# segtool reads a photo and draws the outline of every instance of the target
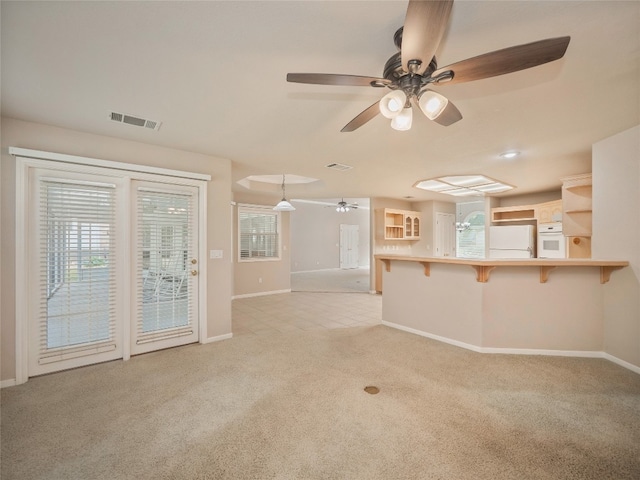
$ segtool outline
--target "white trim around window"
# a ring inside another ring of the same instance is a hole
[[[237,204],[237,235],[238,263],[250,262],[281,261],[281,213],[268,206],[241,204]]]

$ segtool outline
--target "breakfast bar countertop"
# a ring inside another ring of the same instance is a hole
[[[497,267],[537,267],[540,271],[540,283],[546,283],[551,271],[559,267],[598,267],[600,271],[600,282],[605,283],[609,281],[612,272],[628,266],[630,262],[621,260],[575,259],[554,259],[542,258],[520,259],[499,259],[444,257],[423,257],[400,255],[393,255],[377,254],[373,256],[384,263],[387,272],[391,272],[391,261],[401,261],[416,262],[424,265],[424,274],[430,277],[430,265],[433,263],[463,265],[471,266],[476,272],[476,281],[484,283],[488,282],[490,272]]]

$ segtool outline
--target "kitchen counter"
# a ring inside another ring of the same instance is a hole
[[[479,352],[541,354],[602,357],[604,348],[604,290],[614,291],[625,283],[615,281],[616,275],[632,275],[628,261],[581,259],[470,259],[439,257],[418,257],[394,255],[375,255],[384,264],[383,275],[384,286],[382,312],[382,324]]]
[[[528,259],[479,259],[444,257],[420,257],[393,255],[375,255],[375,258],[381,260],[384,264],[387,272],[391,272],[391,261],[417,262],[424,266],[424,275],[430,276],[430,265],[434,263],[468,265],[476,270],[476,281],[484,283],[489,282],[489,273],[496,267],[534,267],[539,268],[540,276],[540,283],[546,283],[551,271],[558,267],[598,267],[600,271],[600,282],[605,283],[609,281],[612,272],[630,265],[628,261],[580,259],[540,259],[536,258]]]

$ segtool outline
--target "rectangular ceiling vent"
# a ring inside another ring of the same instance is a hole
[[[350,166],[344,164],[336,163],[332,163],[325,166],[328,168],[329,168],[342,171],[348,170],[353,168],[354,167]]]
[[[162,122],[145,119],[130,115],[116,112],[110,112],[109,118],[113,121],[146,128],[158,131]]]

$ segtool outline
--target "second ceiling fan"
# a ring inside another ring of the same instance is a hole
[[[564,56],[570,40],[569,36],[551,38],[490,52],[439,68],[434,56],[449,22],[453,0],[410,0],[408,6],[404,24],[394,35],[394,42],[400,51],[391,57],[385,64],[382,78],[352,75],[312,73],[289,73],[286,78],[288,82],[325,85],[387,87],[392,91],[363,111],[342,128],[341,132],[352,132],[381,113],[391,120],[391,126],[397,130],[407,130],[411,127],[413,106],[417,106],[428,118],[443,126],[448,126],[462,119],[460,111],[444,96],[428,87],[432,85],[454,84],[487,78],[514,72],[557,60]]]

